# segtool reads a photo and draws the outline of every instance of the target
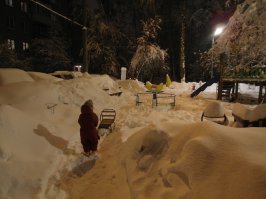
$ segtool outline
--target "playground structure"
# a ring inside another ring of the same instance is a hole
[[[152,101],[152,107],[158,106],[159,103],[162,104],[164,100],[164,104],[170,104],[172,108],[173,107],[175,106],[175,94],[165,93],[162,91],[146,91],[148,92],[137,93],[135,94],[136,98],[136,106],[138,106],[145,101],[146,98],[147,100],[147,96],[151,96],[152,94],[152,98],[150,98]]]
[[[201,92],[205,90],[209,85],[210,87],[213,83],[217,83],[219,80],[219,76],[215,76],[212,78],[200,87],[194,91],[191,95],[192,98],[196,96]]]
[[[218,100],[226,99],[230,101],[237,102],[239,97],[239,83],[251,84],[259,86],[259,93],[257,99],[257,103],[266,103],[266,67],[243,67],[239,68],[235,67],[226,67],[226,61],[227,59],[225,54],[221,54],[220,57],[220,69],[219,67],[220,74],[215,76],[208,81],[192,93],[191,98],[196,96],[214,83],[218,82],[217,99]]]
[[[163,104],[161,103],[166,103],[171,105],[171,107],[174,107],[175,105],[175,94],[167,93],[166,94],[163,90],[163,83],[158,84],[160,85],[155,85],[147,81],[145,85],[145,86],[148,90],[146,92],[138,93],[135,94],[136,98],[136,106],[138,106],[142,103],[144,102],[145,98],[147,98],[147,97],[152,100],[152,107],[158,106],[158,103]],[[171,83],[171,80],[168,74],[166,76],[166,87],[170,87]],[[149,98],[149,96],[152,96],[152,98]]]
[[[220,74],[221,74],[219,78],[218,90],[217,99],[221,101],[224,96],[229,98],[229,100],[234,102],[238,101],[239,93],[239,85],[240,83],[251,84],[255,84],[253,85],[259,86],[259,93],[257,99],[257,103],[266,103],[266,67],[261,66],[243,67],[226,67],[226,61],[227,59],[226,54],[221,54],[220,57],[220,70],[219,68]],[[223,91],[227,90],[227,93]]]
[[[217,99],[222,101],[223,97],[235,102],[238,101],[239,95],[239,89],[238,91],[239,85],[240,83],[253,84],[257,86],[259,86],[259,93],[257,98],[257,102],[258,104],[262,103],[266,103],[266,79],[247,79],[249,78],[242,79],[236,78],[232,79],[232,78],[221,77],[219,81],[218,88],[218,92]]]

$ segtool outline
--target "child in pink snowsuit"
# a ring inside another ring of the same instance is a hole
[[[97,151],[98,139],[98,132],[96,128],[98,124],[98,119],[97,115],[93,112],[93,104],[92,100],[87,100],[81,107],[81,113],[79,116],[78,122],[80,126],[80,135],[81,141],[83,148],[84,152],[89,154]]]

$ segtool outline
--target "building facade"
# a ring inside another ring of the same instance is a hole
[[[74,60],[78,58],[79,54],[79,50],[81,47],[81,28],[77,27],[61,17],[59,17],[50,11],[43,7],[29,0],[0,0],[0,43],[6,43],[10,49],[15,50],[17,53],[19,55],[28,50],[31,46],[31,39],[38,38],[47,37],[49,33],[53,28],[60,26],[61,30],[67,34],[68,39],[74,46],[70,47],[75,50]],[[63,0],[39,0],[39,2],[46,7],[53,9],[62,14],[66,15],[71,12],[71,9],[67,3]]]
[[[16,52],[21,52],[28,49],[29,47],[29,42],[33,35],[32,34],[32,21],[30,17],[30,14],[29,1],[9,0],[4,0],[0,1],[0,42],[2,43],[6,42],[10,49],[18,51]]]

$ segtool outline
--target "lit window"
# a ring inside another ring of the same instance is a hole
[[[11,39],[9,39],[7,40],[8,44],[8,48],[11,50],[14,50],[15,48],[15,41]]]
[[[6,5],[13,7],[13,0],[5,0]]]
[[[24,51],[28,49],[29,49],[29,44],[26,42],[21,43],[23,44],[23,49]]]
[[[21,1],[21,11],[26,12],[27,12],[27,3],[23,1]]]

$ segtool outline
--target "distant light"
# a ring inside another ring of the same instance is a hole
[[[221,27],[217,27],[214,33],[214,36],[216,36],[220,35],[223,31],[225,27],[223,26],[219,26]]]

